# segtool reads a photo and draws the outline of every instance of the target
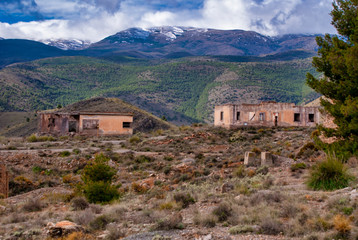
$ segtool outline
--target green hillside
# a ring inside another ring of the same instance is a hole
[[[53,108],[59,104],[66,105],[85,99],[97,96],[118,97],[149,111],[160,117],[164,115],[168,120],[178,123],[185,123],[196,121],[210,120],[214,105],[230,102],[253,102],[263,100],[272,100],[298,103],[309,100],[315,97],[312,91],[305,86],[305,72],[314,72],[310,58],[301,60],[258,62],[229,62],[207,57],[200,57],[186,58],[156,62],[137,62],[132,59],[124,59],[120,61],[111,61],[85,57],[59,57],[39,60],[15,65],[0,70],[0,111],[29,111]]]

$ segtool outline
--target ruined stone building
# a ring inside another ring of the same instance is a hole
[[[124,113],[114,112],[110,113],[98,112],[73,112],[69,113],[59,112],[40,112],[39,131],[40,134],[47,134],[59,136],[68,135],[80,135],[97,136],[112,135],[133,134],[133,130],[132,126],[133,120],[133,113]]]
[[[321,114],[318,107],[311,107],[297,106],[293,103],[279,103],[272,101],[268,102],[262,102],[259,104],[228,104],[216,106],[214,113],[214,125],[228,128],[232,128],[242,126],[266,126],[270,127],[275,126],[294,126],[315,127],[321,120]]]
[[[0,163],[0,195],[6,198],[8,197],[9,191],[9,174],[6,168],[6,166]]]

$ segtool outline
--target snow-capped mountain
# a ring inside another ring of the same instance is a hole
[[[46,40],[45,40],[40,41],[46,44],[46,45],[53,46],[59,48],[63,50],[81,50],[86,48],[92,43],[89,41],[74,39],[48,39]]]
[[[150,57],[162,57],[174,55],[182,56],[199,55],[219,55],[256,56],[282,52],[297,49],[311,51],[316,51],[317,47],[314,35],[293,35],[295,34],[274,37],[266,36],[253,31],[235,30],[222,30],[198,28],[186,27],[170,27],[136,28],[131,28],[117,33],[91,45],[88,49],[90,51],[102,51],[106,53],[113,52],[133,53]]]

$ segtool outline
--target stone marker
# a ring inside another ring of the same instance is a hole
[[[255,157],[255,153],[253,152],[245,152],[244,165],[249,166],[254,166],[256,164]]]
[[[261,166],[271,166],[273,165],[273,161],[272,156],[270,152],[261,152]]]

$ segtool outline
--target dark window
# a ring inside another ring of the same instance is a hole
[[[97,119],[84,119],[83,122],[83,129],[98,129],[99,125],[99,120]]]
[[[224,113],[222,112],[220,112],[220,120],[223,121],[224,115]]]
[[[69,132],[77,132],[77,122],[75,121],[69,121]]]
[[[48,127],[54,127],[55,125],[55,119],[53,118],[49,118],[48,120],[49,122]]]
[[[314,114],[308,114],[308,118],[309,122],[314,122]]]
[[[238,122],[240,119],[240,112],[237,112],[236,119]]]
[[[264,121],[265,119],[265,113],[259,113],[259,119],[260,121]]]
[[[131,126],[131,122],[123,122],[123,128],[130,128]]]
[[[294,122],[300,122],[300,113],[294,113]]]

